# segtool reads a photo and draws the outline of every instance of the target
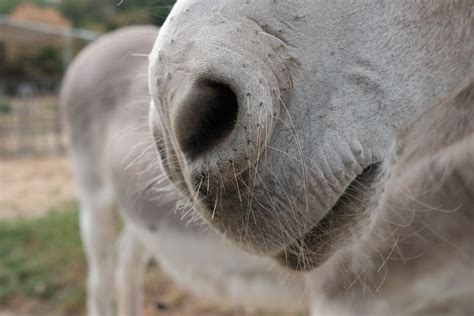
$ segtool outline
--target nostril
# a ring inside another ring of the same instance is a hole
[[[237,96],[228,85],[213,81],[205,80],[207,81],[201,81],[194,85],[182,104],[180,106],[175,122],[175,130],[176,136],[182,150],[188,158],[193,159],[210,149],[226,138],[234,128],[237,119],[238,111],[238,105]]]

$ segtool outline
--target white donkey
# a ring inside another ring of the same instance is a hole
[[[179,283],[199,294],[215,300],[252,309],[283,310],[288,311],[305,308],[305,298],[301,280],[280,271],[267,259],[261,259],[245,254],[226,244],[217,236],[194,223],[185,223],[181,218],[184,214],[176,212],[178,201],[177,195],[168,186],[152,135],[149,135],[148,123],[147,56],[157,36],[157,28],[150,26],[124,28],[104,36],[82,51],[68,69],[61,92],[61,101],[71,140],[71,151],[80,200],[80,222],[83,241],[89,265],[88,286],[88,312],[90,316],[137,315],[141,314],[143,277],[148,254],[152,255],[169,274]],[[117,225],[117,210],[121,210],[124,226],[116,249]]]
[[[473,315],[474,279],[474,142],[473,86],[465,81],[474,74],[474,0],[391,1],[245,0],[179,0],[163,25],[150,57],[149,87],[152,94],[151,123],[155,127],[159,153],[168,163],[163,167],[171,180],[195,207],[195,211],[213,227],[241,247],[268,257],[303,273],[311,289],[310,299],[313,315]],[[444,95],[449,99],[436,105]]]

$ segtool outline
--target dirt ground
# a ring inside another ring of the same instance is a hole
[[[44,158],[9,160],[0,160],[0,220],[12,218],[33,217],[44,215],[47,211],[63,202],[73,200],[76,196],[73,178],[69,161],[63,157],[54,157],[52,158]]]
[[[45,215],[47,211],[53,207],[76,198],[74,182],[69,161],[63,157],[56,157],[52,158],[44,158],[13,160],[0,160],[0,220],[16,218],[30,218]],[[178,287],[165,275],[160,271],[159,267],[153,266],[146,276],[145,316],[261,316],[261,313],[249,313],[209,303]],[[18,315],[24,307],[10,314],[0,309],[0,316],[7,315]],[[32,303],[24,301],[21,305]],[[36,305],[41,302],[32,302]],[[279,316],[274,314],[270,315]]]

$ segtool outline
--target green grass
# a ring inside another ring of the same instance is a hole
[[[12,107],[10,102],[11,101],[5,98],[0,98],[0,115],[3,114],[8,114],[12,112]]]
[[[31,315],[77,315],[82,314],[84,308],[85,296],[84,284],[86,271],[86,266],[80,240],[78,222],[78,214],[76,205],[71,203],[62,207],[61,211],[53,209],[47,216],[36,219],[30,219],[12,220],[0,222],[0,309],[27,309],[23,311]],[[31,306],[30,311],[26,306]]]

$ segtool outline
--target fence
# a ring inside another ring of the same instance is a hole
[[[53,94],[39,94],[32,85],[24,84],[19,86],[16,97],[0,97],[0,158],[16,158],[26,156],[52,155],[63,154],[65,150],[65,143],[62,134],[60,115],[58,107],[57,96]]]

